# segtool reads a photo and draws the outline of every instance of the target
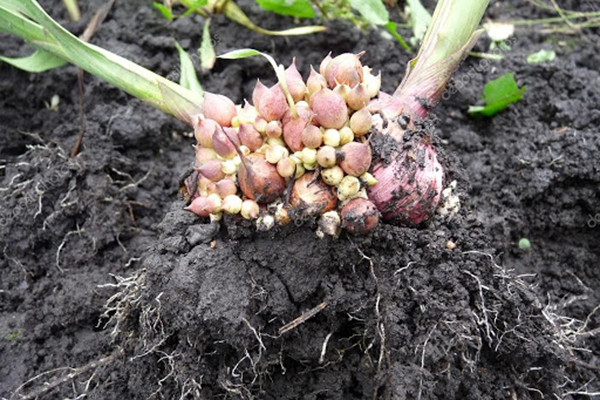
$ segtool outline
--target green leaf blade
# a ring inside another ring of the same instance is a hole
[[[231,60],[242,59],[258,55],[262,55],[264,54],[259,51],[254,49],[247,48],[243,48],[245,49],[240,49],[234,50],[218,56],[218,58],[227,59]]]
[[[411,42],[415,46],[418,42],[418,41],[422,40],[432,19],[432,16],[426,8],[422,4],[419,0],[407,0],[407,4],[410,9],[410,17],[412,24],[413,34],[414,36]]]
[[[59,58],[48,52],[39,49],[29,56],[18,58],[13,58],[0,56],[0,61],[3,61],[19,69],[32,73],[39,73],[58,68],[68,63],[60,58]]]
[[[351,7],[358,11],[365,19],[375,25],[384,26],[389,22],[389,14],[382,1],[380,0],[349,0]]]
[[[204,70],[211,70],[216,62],[216,55],[210,34],[210,23],[212,19],[208,18],[205,23],[203,29],[202,39],[200,47],[198,51],[200,58],[201,68]]]
[[[270,11],[282,15],[300,18],[314,18],[316,14],[309,0],[256,0],[257,4],[266,11]]]
[[[182,16],[182,17],[186,17],[193,13],[194,12],[199,8],[207,5],[208,4],[208,0],[196,0],[195,2],[188,6],[186,4],[187,9]]]
[[[157,9],[159,10],[163,17],[171,21],[174,19],[173,13],[172,13],[171,9],[170,9],[164,5],[158,2],[153,2],[153,6]]]
[[[492,116],[506,108],[511,104],[521,100],[526,90],[526,86],[519,88],[514,78],[514,73],[508,73],[487,83],[484,88],[484,96],[485,106],[471,106],[468,111],[469,115],[476,116]]]
[[[192,91],[200,96],[204,96],[204,92],[197,77],[196,71],[192,60],[188,53],[176,42],[175,45],[180,57],[180,85],[187,89]]]
[[[385,23],[385,27],[388,31],[398,42],[405,50],[409,51],[412,49],[411,48],[401,35],[398,33],[397,28],[397,23],[391,21],[386,24]]]

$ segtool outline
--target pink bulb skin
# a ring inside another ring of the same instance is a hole
[[[443,185],[444,171],[442,166],[439,162],[434,148],[429,144],[421,141],[411,148],[391,156],[392,162],[387,165],[379,164],[374,167],[372,173],[378,183],[368,188],[369,199],[373,202],[381,213],[383,220],[404,225],[414,226],[424,222],[432,216],[440,200]]]
[[[191,212],[200,217],[204,218],[209,217],[209,213],[206,209],[208,205],[207,197],[196,197],[189,206],[185,207],[185,210]]]

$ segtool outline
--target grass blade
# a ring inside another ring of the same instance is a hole
[[[3,61],[19,69],[32,73],[39,73],[60,67],[68,63],[62,59],[57,57],[52,54],[42,50],[36,50],[34,53],[28,56],[20,58],[13,58],[0,56],[0,61]]]
[[[202,110],[203,99],[200,95],[160,76],[126,59],[108,51],[82,41],[63,28],[48,15],[35,0],[6,0],[4,4],[0,6],[0,30],[19,36],[35,46],[78,66],[87,72],[108,82],[136,97],[151,104],[169,114],[176,116],[184,122],[192,125]],[[29,16],[34,22],[27,19],[16,11]],[[169,96],[164,95],[169,92]]]
[[[212,41],[210,34],[210,24],[211,20],[209,17],[204,24],[201,45],[198,51],[199,52],[201,67],[204,70],[211,70],[216,62],[216,54],[213,46]]]
[[[204,92],[197,77],[195,67],[191,58],[187,52],[178,44],[180,43],[174,42],[180,58],[180,85],[187,89],[192,91],[203,97],[204,96]]]

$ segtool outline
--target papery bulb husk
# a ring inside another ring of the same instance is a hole
[[[194,168],[198,168],[202,165],[209,160],[214,159],[216,159],[217,155],[217,153],[212,149],[207,148],[200,146],[195,146],[195,155]]]
[[[344,53],[333,58],[326,66],[325,70],[322,74],[326,79],[330,88],[334,88],[338,84],[345,84],[352,88],[361,83],[363,78],[363,68],[359,58],[365,53],[363,52],[358,54]]]
[[[197,123],[194,128],[194,135],[196,140],[202,147],[209,148],[213,147],[212,141],[213,135],[216,129],[218,129],[218,123],[211,119],[200,119]]]
[[[353,114],[350,119],[350,127],[356,136],[359,137],[363,136],[369,132],[373,124],[373,118],[371,114],[365,106]]]
[[[179,189],[179,193],[183,199],[186,204],[190,204],[192,200],[200,195],[197,189],[199,173],[195,172],[187,176],[180,184]]]
[[[225,178],[215,183],[215,191],[220,197],[224,198],[228,196],[237,194],[237,186],[233,180]]]
[[[278,203],[275,209],[274,215],[275,221],[278,225],[287,225],[291,223],[292,222],[289,211],[288,210],[282,203]]]
[[[200,217],[205,218],[209,217],[210,213],[207,211],[208,203],[207,197],[201,196],[194,198],[190,205],[184,208],[187,211],[189,211]]]
[[[370,73],[364,76],[364,82],[367,88],[369,95],[371,98],[375,97],[379,94],[381,86],[381,70],[377,76],[375,76],[371,74]]]
[[[303,131],[301,135],[302,142],[306,147],[314,149],[318,148],[322,145],[323,135],[320,129],[314,125],[308,124]]]
[[[305,174],[294,182],[289,201],[296,215],[303,217],[314,217],[331,210],[335,209],[337,205],[337,196],[334,188],[324,183],[318,174],[313,172]]]
[[[244,145],[249,148],[252,152],[256,151],[263,143],[263,139],[260,133],[256,130],[252,124],[241,124],[239,128],[238,134],[237,134],[242,145]]]
[[[234,144],[239,145],[239,139],[234,129],[228,128],[224,128],[222,129],[217,129],[213,136],[213,148],[216,153],[223,158],[228,159],[232,159],[236,154],[236,150]],[[227,134],[225,133],[224,129],[228,129]]]
[[[215,120],[221,127],[229,127],[233,118],[238,114],[234,103],[228,98],[222,95],[205,92],[203,114],[205,118]]]
[[[278,83],[270,88],[264,90],[257,100],[258,101],[255,106],[260,116],[264,118],[268,122],[281,119],[288,109],[288,104],[285,95]]]
[[[349,232],[355,234],[364,234],[374,229],[379,222],[379,212],[377,208],[370,200],[358,197],[350,200],[343,206],[341,213],[341,225]]]
[[[257,112],[258,112],[258,105],[263,95],[268,91],[268,87],[263,84],[258,78],[253,91],[252,98],[252,102]]]
[[[339,234],[341,225],[341,220],[340,216],[338,212],[334,210],[324,213],[320,218],[318,224],[321,231],[325,234],[331,236],[336,236]]]
[[[368,188],[368,195],[382,214],[384,220],[407,225],[416,225],[430,218],[433,214],[439,202],[443,186],[444,171],[442,165],[438,162],[436,151],[427,140],[421,139],[411,147],[391,156],[392,162],[387,165],[379,164],[374,166],[372,174],[379,182]]]
[[[288,90],[294,101],[297,102],[303,100],[305,96],[307,88],[301,76],[296,67],[294,58],[291,65],[285,70],[285,77]]]
[[[293,116],[289,110],[283,118],[283,138],[287,146],[294,152],[302,150],[303,146],[302,139],[302,133],[313,117],[313,113],[307,105],[303,106],[297,106],[297,117]]]
[[[221,161],[214,159],[207,161],[198,168],[199,173],[205,177],[213,182],[219,181],[225,177],[225,175],[222,170],[221,165]]]
[[[346,103],[343,98],[331,90],[326,87],[312,96],[310,100],[310,106],[314,114],[314,120],[321,126],[327,129],[338,129],[342,128],[348,119],[348,109]]]
[[[322,89],[328,87],[326,79],[322,75],[315,71],[311,65],[311,72],[306,84],[309,96],[309,97],[318,92]]]
[[[261,155],[251,154],[250,156],[242,158],[242,163],[239,168],[238,173],[238,180],[240,188],[247,197],[261,204],[273,202],[284,194],[285,186],[285,180],[279,175],[275,166],[269,163]]]
[[[369,143],[350,142],[350,143],[344,145],[341,149],[341,153],[343,154],[340,166],[346,174],[358,177],[367,172],[372,162],[372,152]]]
[[[368,109],[372,114],[377,113],[382,113],[386,119],[395,119],[401,114],[406,111],[406,105],[399,99],[384,92],[379,92],[378,98],[371,100],[367,106]]]
[[[368,104],[370,100],[369,92],[364,84],[359,84],[350,90],[346,96],[346,101],[349,107],[354,110],[360,110]]]
[[[331,51],[321,62],[319,67],[319,71],[322,76],[325,76],[325,72],[327,67],[331,61],[332,60],[331,53],[332,55]]]
[[[207,178],[200,174],[198,174],[197,184],[198,186],[198,191],[199,195],[204,196],[208,196],[208,189],[209,187],[213,182]]]

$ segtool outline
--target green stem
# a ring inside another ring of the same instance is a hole
[[[77,20],[78,22],[81,17],[81,15],[77,0],[63,0],[63,4],[64,3],[71,20],[76,22]]]
[[[408,63],[406,75],[394,94],[401,104],[399,112],[404,112],[423,118],[428,114],[432,106],[436,104],[441,96],[449,79],[474,45],[483,30],[476,30],[489,3],[489,0],[439,0],[417,56]],[[423,104],[424,99],[428,104]]]

